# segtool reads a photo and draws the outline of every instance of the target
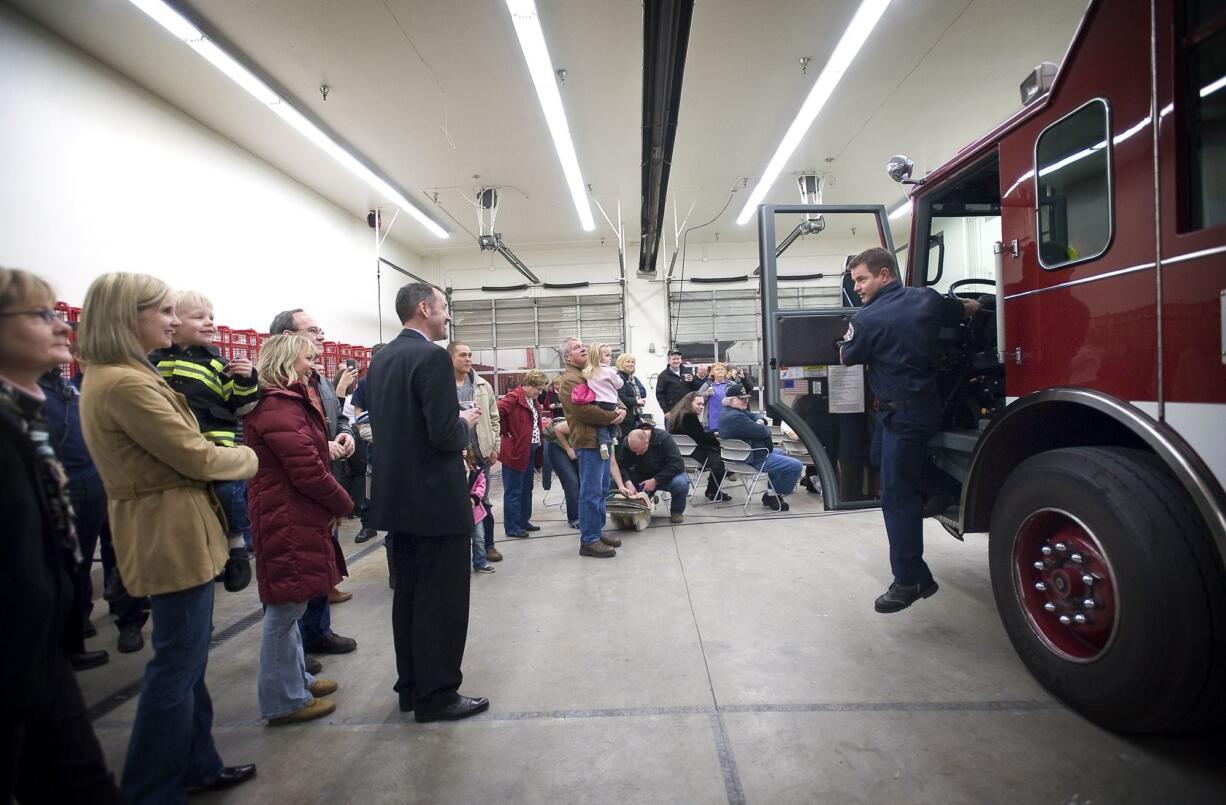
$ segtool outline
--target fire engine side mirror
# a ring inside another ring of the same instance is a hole
[[[886,167],[888,175],[895,181],[904,184],[917,184],[920,182],[914,182],[910,180],[914,170],[914,164],[912,160],[904,155],[894,155],[888,161]]]

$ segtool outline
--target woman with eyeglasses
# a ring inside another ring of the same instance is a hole
[[[46,370],[69,361],[70,327],[53,313],[54,292],[43,279],[23,271],[0,268],[0,479],[0,571],[0,612],[6,613],[6,642],[15,649],[0,665],[0,687],[8,696],[0,721],[0,802],[118,802],[118,792],[96,738],[68,656],[72,641],[80,641],[80,621],[69,622],[75,592],[72,576],[81,561],[64,472],[53,452],[43,412],[44,395],[37,381]]]
[[[228,541],[210,481],[250,479],[257,470],[257,456],[248,446],[218,447],[204,438],[185,399],[167,384],[145,357],[156,349],[169,347],[177,322],[172,291],[159,279],[142,274],[112,273],[98,277],[87,290],[78,337],[82,360],[89,365],[82,386],[81,414],[84,436],[106,489],[112,535],[120,571],[131,595],[151,597],[153,656],[147,664],[123,773],[122,794],[131,803],[183,803],[189,793],[232,787],[254,777],[255,765],[224,767],[211,736],[213,710],[205,679],[212,622],[214,580],[229,558]]]

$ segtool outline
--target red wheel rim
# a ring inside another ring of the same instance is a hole
[[[1093,662],[1108,649],[1116,633],[1119,607],[1114,576],[1105,551],[1089,529],[1071,515],[1060,510],[1046,509],[1031,514],[1017,530],[1013,552],[1015,593],[1034,633],[1054,653],[1069,661],[1083,663]]]

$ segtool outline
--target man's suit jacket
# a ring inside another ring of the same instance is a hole
[[[371,524],[375,528],[426,536],[472,534],[473,522],[462,452],[469,443],[468,427],[459,417],[452,362],[446,350],[426,340],[420,333],[407,328],[376,356],[370,367],[366,398],[373,431],[379,440],[374,455]]]

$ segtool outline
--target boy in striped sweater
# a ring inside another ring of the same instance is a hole
[[[211,344],[216,333],[212,304],[204,295],[194,291],[180,291],[176,299],[176,314],[180,321],[171,346],[154,352],[149,358],[169,385],[183,395],[194,414],[206,439],[222,447],[233,447],[239,442],[240,417],[253,408],[258,399],[258,377],[251,360],[246,358],[226,359]],[[230,556],[220,577],[229,592],[239,592],[249,584],[251,577],[249,556],[250,540],[246,481],[215,481],[213,488],[225,514],[228,527]]]

